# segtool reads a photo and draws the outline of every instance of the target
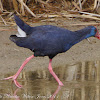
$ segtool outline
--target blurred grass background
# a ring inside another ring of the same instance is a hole
[[[11,21],[12,17],[13,14],[15,13],[21,16],[25,16],[29,19],[33,17],[38,19],[42,17],[50,17],[50,18],[54,17],[58,17],[75,18],[82,18],[94,20],[98,20],[99,22],[100,18],[100,0],[0,0],[0,11],[1,23],[2,21],[5,25],[7,24],[6,21],[8,22]]]

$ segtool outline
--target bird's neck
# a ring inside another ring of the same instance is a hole
[[[81,41],[88,38],[92,36],[90,33],[91,33],[91,29],[87,29],[85,28],[77,31],[75,31],[76,37],[72,42],[72,46],[73,45],[80,42]]]

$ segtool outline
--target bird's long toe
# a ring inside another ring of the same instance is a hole
[[[19,88],[22,88],[22,84],[21,86],[15,79],[14,81],[15,85]]]
[[[16,74],[14,75],[3,79],[5,80],[12,79],[17,87],[20,88],[22,88],[22,85],[19,84],[16,79]]]
[[[4,78],[4,80],[13,79],[15,77],[13,76],[9,76],[11,77]]]

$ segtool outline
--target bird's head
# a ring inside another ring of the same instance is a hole
[[[95,35],[94,36],[100,40],[100,34],[95,26],[94,31]]]
[[[90,34],[87,35],[93,36],[99,39],[100,39],[100,33],[99,33],[97,28],[93,26],[89,26],[90,30],[91,28]]]
[[[84,32],[87,34],[85,38],[94,37],[98,38],[100,41],[100,33],[99,33],[97,28],[93,26],[89,26],[85,28],[81,31]]]

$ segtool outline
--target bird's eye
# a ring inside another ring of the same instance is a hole
[[[97,29],[95,29],[95,32],[97,32]]]

